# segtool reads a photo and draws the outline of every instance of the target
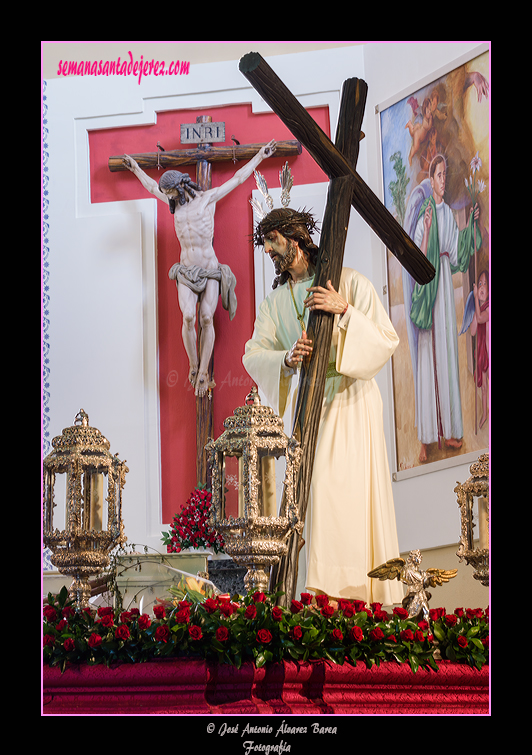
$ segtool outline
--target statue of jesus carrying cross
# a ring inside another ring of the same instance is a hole
[[[272,140],[258,151],[256,155],[221,186],[203,191],[190,178],[188,174],[173,170],[166,171],[158,183],[144,172],[132,157],[125,155],[122,161],[125,167],[134,174],[146,190],[168,205],[174,218],[174,229],[181,246],[180,262],[172,266],[169,275],[177,284],[179,305],[183,316],[182,336],[189,363],[189,381],[193,385],[196,396],[202,397],[207,393],[209,386],[209,365],[215,342],[213,319],[221,289],[224,308],[228,309],[232,319],[236,309],[236,298],[234,294],[236,280],[228,265],[220,265],[213,247],[214,219],[216,203],[249,178],[265,157],[270,157],[275,152],[276,142]],[[196,313],[198,302],[201,331],[199,354],[197,348]]]

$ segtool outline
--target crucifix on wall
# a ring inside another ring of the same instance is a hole
[[[127,170],[132,172],[148,192],[168,205],[174,220],[174,229],[181,248],[180,258],[169,271],[170,278],[176,280],[179,304],[183,317],[182,336],[189,363],[189,380],[194,389],[196,400],[196,414],[197,482],[202,485],[208,483],[208,470],[204,447],[212,432],[213,353],[215,338],[213,319],[221,292],[223,305],[232,318],[236,311],[235,277],[228,265],[220,264],[213,248],[214,216],[217,202],[250,177],[263,159],[272,155],[285,156],[299,154],[302,148],[295,140],[243,145],[223,146],[213,147],[212,142],[225,140],[225,123],[212,123],[212,116],[198,116],[195,124],[182,124],[181,129],[181,142],[198,140],[194,148],[166,151],[159,147],[159,152],[109,157],[108,165],[111,172]],[[250,160],[222,185],[213,189],[211,177],[212,162],[247,159]],[[168,168],[158,182],[145,173],[144,168]],[[196,164],[196,180],[174,168],[189,164]]]

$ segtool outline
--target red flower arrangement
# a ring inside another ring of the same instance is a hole
[[[212,548],[216,554],[224,551],[224,538],[212,528],[209,522],[212,505],[212,496],[211,491],[203,487],[197,487],[192,492],[186,504],[181,506],[181,512],[179,516],[175,515],[171,525],[170,532],[163,532],[162,542],[167,548],[167,553],[178,553],[187,548]]]
[[[367,667],[391,662],[408,663],[414,673],[420,667],[438,670],[437,660],[446,659],[480,669],[489,662],[489,610],[456,608],[453,615],[443,608],[431,610],[429,621],[413,619],[399,606],[389,615],[378,602],[368,606],[362,601],[331,601],[325,596],[314,596],[304,593],[286,609],[275,605],[277,596],[258,592],[242,597],[223,595],[208,598],[191,592],[185,599],[154,606],[152,618],[135,608],[125,612],[102,606],[95,612],[89,610],[75,611],[64,587],[58,596],[49,595],[43,610],[43,654],[45,663],[65,669],[68,664],[103,664],[141,662],[154,658],[188,655],[201,656],[240,667],[245,660],[252,660],[258,668],[266,663],[287,660],[305,661],[325,659],[338,664],[363,662]]]

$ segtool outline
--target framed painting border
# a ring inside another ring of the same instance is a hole
[[[490,43],[483,43],[458,56],[444,65],[432,71],[395,94],[375,106],[375,111],[377,134],[379,170],[381,185],[381,194],[384,203],[386,197],[385,184],[385,174],[383,160],[383,146],[382,113],[408,97],[428,86],[485,53],[490,51]],[[391,441],[393,453],[393,460],[391,464],[393,481],[395,482],[460,465],[470,464],[477,460],[480,454],[489,452],[489,448],[482,448],[469,452],[465,452],[446,458],[422,463],[406,468],[399,468],[397,428],[396,399],[396,375],[392,366],[390,378],[391,382]],[[389,267],[389,254],[387,250],[384,265],[387,292],[390,292]],[[388,305],[391,310],[391,300],[388,296]]]

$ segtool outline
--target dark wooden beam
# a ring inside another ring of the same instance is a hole
[[[240,59],[239,69],[265,101],[309,152],[313,158],[330,179],[348,175],[353,179],[352,205],[386,246],[418,283],[423,284],[430,282],[435,274],[434,268],[379,199],[365,183],[351,166],[343,153],[336,147],[266,62],[259,53],[251,52]]]
[[[293,434],[302,446],[302,458],[298,474],[296,497],[300,519],[304,522],[307,510],[328,365],[334,320],[334,315],[314,309],[310,314],[307,333],[313,344],[312,358],[302,365],[294,421]],[[330,181],[320,237],[320,244],[314,285],[326,287],[328,279],[338,291],[342,269],[345,244],[350,216],[353,181],[351,173]],[[344,81],[336,140],[336,145],[355,168],[359,149],[359,136],[366,102],[367,86],[364,81],[355,78]],[[298,558],[301,544],[299,535],[295,531],[289,541],[287,555],[272,569],[270,586],[272,590],[280,584],[284,594],[279,602],[288,606],[295,593],[298,571]]]
[[[154,168],[171,169],[184,165],[189,165],[199,161],[216,162],[226,162],[234,159],[239,160],[251,160],[264,145],[263,143],[229,146],[224,145],[215,147],[208,145],[192,149],[172,150],[160,152],[135,154],[130,156],[145,170]],[[276,143],[275,157],[288,157],[301,154],[301,144],[296,140],[282,140]],[[111,172],[117,172],[127,170],[123,163],[124,155],[108,157],[108,167]]]

